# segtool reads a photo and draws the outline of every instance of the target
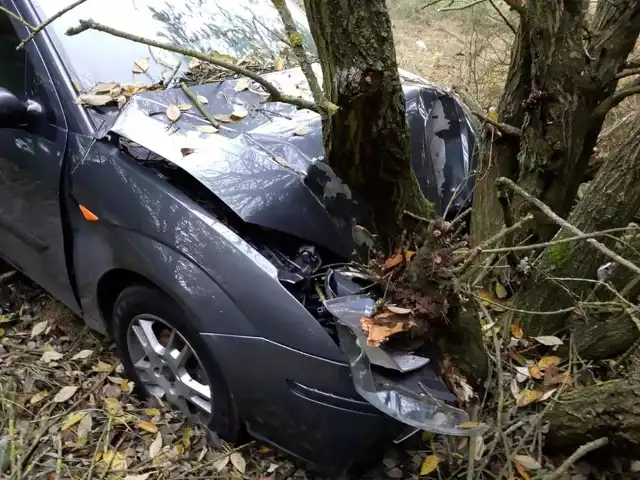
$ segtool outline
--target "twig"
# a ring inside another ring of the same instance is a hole
[[[282,93],[276,86],[259,75],[247,69],[237,65],[220,60],[210,55],[194,50],[181,47],[168,43],[162,42],[121,31],[96,22],[92,20],[80,20],[78,26],[69,28],[66,32],[66,35],[73,36],[88,30],[94,30],[99,31],[135,42],[151,46],[201,60],[249,78],[264,87],[267,92],[270,96],[270,101],[286,103],[319,113],[331,114],[333,112],[327,111],[323,111],[323,106],[307,100]]]
[[[62,439],[60,435],[56,435],[53,439],[57,441],[57,451],[56,474],[56,479],[58,479],[62,478],[63,457],[62,454]]]
[[[22,48],[30,41],[41,31],[53,22],[59,18],[66,13],[75,8],[87,0],[76,0],[76,1],[64,8],[59,11],[47,19],[47,20],[33,28],[29,36],[22,41],[16,48],[16,50],[20,50]]]
[[[521,245],[510,247],[505,247],[489,249],[483,249],[481,253],[505,253],[511,251],[523,251],[546,248],[547,247],[582,240],[604,236],[614,233],[638,229],[635,227],[621,227],[619,228],[610,229],[576,236],[568,237],[556,240],[527,245]]]
[[[514,231],[518,230],[525,224],[533,219],[533,215],[528,214],[510,227],[505,228],[498,233],[470,251],[466,259],[462,265],[454,270],[456,274],[462,274],[471,264],[482,250],[483,249],[500,240]]]
[[[511,180],[502,176],[496,180],[496,185],[501,186],[507,186],[526,200],[535,206],[540,210],[549,218],[560,226],[576,235],[582,236],[586,234],[576,227],[560,217],[545,204],[525,191]],[[628,260],[614,252],[604,245],[593,238],[585,240],[602,253],[620,264],[625,266],[636,273],[640,275],[640,268]]]
[[[423,222],[428,225],[432,225],[436,222],[432,219],[428,219],[412,212],[407,210],[404,210],[403,214],[412,218],[419,221]]]
[[[477,5],[485,2],[487,0],[477,0],[475,1],[464,5],[458,6],[444,7],[440,9],[438,9],[438,12],[455,11],[467,9]]]
[[[206,110],[195,94],[191,92],[185,83],[181,81],[181,87],[184,93],[195,106],[205,119],[215,128],[219,128],[219,124]]]
[[[321,107],[321,113],[325,114],[329,112],[334,112],[339,108],[334,104],[328,101],[321,88],[305,50],[302,37],[296,28],[296,25],[286,2],[281,0],[272,0],[274,7],[278,10],[291,46],[302,71],[306,78],[314,100],[316,104]]]
[[[556,480],[562,477],[573,464],[588,453],[606,445],[610,442],[607,437],[603,437],[587,443],[578,448],[577,450],[562,463],[560,467],[550,474],[542,476],[542,480]]]
[[[34,30],[36,28],[30,24],[23,19],[18,15],[1,6],[0,7],[0,11],[5,13],[6,14],[11,18],[26,27],[30,30]]]
[[[499,7],[495,4],[493,0],[488,0],[491,5],[496,11],[502,19],[507,25],[514,34],[514,36],[517,32],[515,28],[509,21],[505,15],[502,12]]]
[[[252,440],[253,441],[248,442],[222,454],[207,462],[198,464],[192,468],[183,475],[178,477],[173,477],[173,480],[180,480],[185,479],[190,477],[187,476],[194,472],[209,467],[213,465],[221,459],[233,453],[243,449],[256,442]]]
[[[108,437],[110,431],[111,425],[111,417],[109,417],[106,427],[103,430],[94,450],[94,453],[91,460],[91,464],[87,473],[84,477],[88,480],[91,480],[96,461],[96,458],[100,447],[105,437]]]
[[[421,7],[421,10],[424,10],[432,6],[442,2],[446,0],[434,0]],[[454,2],[450,2],[449,5],[450,5]]]
[[[522,130],[514,126],[503,123],[497,122],[493,120],[487,116],[479,112],[474,111],[471,113],[481,120],[491,125],[503,133],[507,135],[519,137],[522,135]]]

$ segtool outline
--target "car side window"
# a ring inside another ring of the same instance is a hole
[[[27,53],[24,49],[16,50],[16,48],[21,41],[14,29],[9,17],[4,13],[0,11],[0,59],[2,67],[0,70],[0,87],[4,88],[8,90],[19,98],[23,99],[25,94],[25,76],[27,61],[26,57]]]

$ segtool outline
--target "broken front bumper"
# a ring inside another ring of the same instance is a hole
[[[394,351],[383,347],[372,347],[368,345],[366,335],[360,325],[360,318],[373,316],[376,301],[367,294],[354,294],[340,297],[340,293],[354,293],[360,290],[354,282],[349,286],[349,281],[336,272],[336,279],[331,286],[328,282],[325,287],[327,298],[324,303],[325,308],[336,318],[338,334],[341,346],[348,359],[355,388],[358,393],[373,406],[393,418],[416,429],[457,436],[481,435],[488,427],[482,424],[471,427],[459,425],[469,422],[469,416],[465,411],[452,406],[456,400],[437,373],[437,367],[431,364],[431,357]],[[331,274],[326,277],[331,281]]]

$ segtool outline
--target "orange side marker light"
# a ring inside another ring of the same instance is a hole
[[[94,222],[99,220],[99,217],[97,216],[89,210],[84,206],[80,204],[79,203],[79,208],[81,212],[84,219],[89,222]]]

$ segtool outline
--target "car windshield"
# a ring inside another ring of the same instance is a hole
[[[52,23],[49,31],[57,38],[72,76],[85,90],[101,82],[134,83],[151,83],[169,79],[178,64],[183,71],[188,68],[189,60],[180,55],[96,31],[87,31],[72,37],[64,35],[67,28],[78,25],[80,19],[91,19],[116,29],[163,42],[167,42],[198,51],[231,56],[239,62],[250,57],[255,68],[260,69],[259,64],[266,65],[281,58],[288,64],[282,50],[286,49],[286,37],[281,19],[271,0],[119,0],[111,2],[103,0],[87,0]],[[305,16],[293,3],[288,4],[309,52],[315,55],[315,49]],[[38,8],[43,19],[47,18],[71,4],[73,0],[38,0]],[[142,73],[134,73],[134,64],[142,59]]]

